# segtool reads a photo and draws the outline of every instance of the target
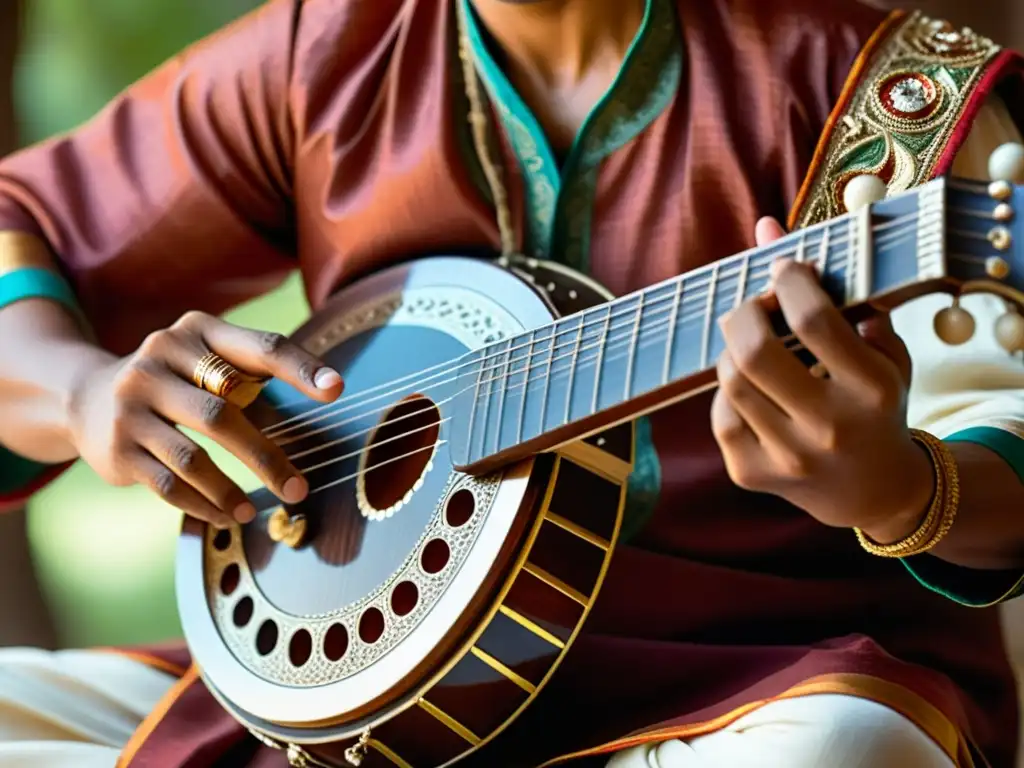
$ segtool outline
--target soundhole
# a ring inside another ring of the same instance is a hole
[[[463,526],[469,521],[475,510],[475,498],[472,492],[467,489],[461,489],[450,497],[446,506],[446,520],[449,526],[456,528]]]
[[[405,581],[398,584],[393,591],[391,598],[391,607],[396,616],[402,617],[408,615],[415,607],[418,601],[419,596],[418,589],[414,583],[410,581]]]
[[[441,539],[433,539],[424,548],[421,558],[421,564],[424,570],[431,575],[439,573],[445,568],[450,558],[450,549],[447,543]]]
[[[391,516],[411,498],[412,493],[420,487],[434,454],[440,430],[441,414],[434,402],[421,395],[414,395],[401,401],[390,410],[376,429],[365,450],[358,484],[361,509],[366,516],[375,519]]]
[[[248,625],[252,618],[254,610],[254,604],[251,597],[245,596],[237,603],[233,611],[233,621],[237,628],[243,628]]]
[[[349,645],[349,638],[348,633],[344,625],[338,624],[334,624],[328,630],[324,639],[324,654],[329,661],[336,662],[342,659],[346,653]]]
[[[222,593],[226,596],[232,595],[237,588],[240,582],[240,570],[238,564],[232,563],[227,566],[222,574],[220,585]]]
[[[310,658],[312,651],[312,639],[308,631],[304,629],[300,629],[293,634],[289,647],[289,658],[293,666],[298,667],[302,667]]]
[[[377,642],[384,633],[385,625],[384,617],[380,610],[376,608],[369,608],[363,615],[360,621],[359,628],[360,639],[366,644],[371,645]]]
[[[273,652],[277,645],[278,639],[278,628],[276,623],[272,620],[268,619],[261,625],[256,638],[256,649],[260,655],[266,656]]]
[[[226,551],[231,544],[232,540],[232,533],[230,529],[222,529],[214,536],[213,543],[214,548],[218,551]]]

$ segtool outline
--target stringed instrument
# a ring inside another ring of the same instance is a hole
[[[425,258],[383,271],[342,290],[293,337],[345,377],[346,391],[335,404],[315,405],[279,381],[270,382],[253,408],[274,414],[263,428],[310,479],[311,495],[299,507],[287,507],[264,489],[251,496],[260,513],[254,523],[218,532],[193,519],[185,523],[177,560],[177,592],[185,636],[208,687],[221,703],[262,742],[285,751],[292,766],[396,766],[428,768],[456,763],[487,744],[529,705],[556,671],[596,601],[616,544],[634,452],[634,419],[715,386],[714,363],[725,346],[716,320],[768,286],[770,262],[786,257],[816,264],[828,292],[852,319],[932,293],[995,293],[1007,301],[995,334],[1011,355],[1024,351],[1024,188],[939,179],[906,193],[621,298],[563,265],[526,259]],[[948,343],[963,343],[975,323],[955,302],[936,317],[936,332]]]

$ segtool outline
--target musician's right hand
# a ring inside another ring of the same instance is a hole
[[[118,486],[144,484],[167,502],[193,516],[222,528],[234,521],[249,523],[257,514],[243,491],[214,464],[207,452],[174,426],[180,425],[211,438],[246,464],[274,494],[288,503],[299,503],[308,493],[308,482],[294,467],[283,450],[254,426],[236,406],[197,387],[192,377],[200,358],[212,351],[239,370],[257,376],[279,378],[319,402],[333,402],[342,391],[341,375],[282,335],[239,328],[210,315],[192,311],[168,329],[152,333],[132,355],[89,372],[78,382],[69,401],[70,436],[80,455],[105,481]]]

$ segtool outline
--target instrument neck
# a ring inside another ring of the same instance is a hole
[[[900,273],[876,275],[871,266],[887,257],[893,265],[907,258],[906,229],[891,223],[875,226],[868,208],[863,213],[844,216],[596,307],[558,320],[547,326],[475,350],[462,362],[452,424],[452,447],[456,467],[476,472],[579,438],[714,385],[712,369],[726,345],[718,322],[743,302],[764,293],[770,284],[772,263],[785,258],[815,265],[824,287],[839,307],[859,304],[904,279]],[[926,223],[915,211],[911,252],[921,240],[925,225],[938,227],[935,253],[941,255],[941,215]],[[916,277],[928,252],[910,253],[910,277]]]

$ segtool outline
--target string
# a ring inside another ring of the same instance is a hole
[[[444,373],[452,373],[453,367],[458,374],[438,381],[440,374],[409,382],[402,387],[382,392],[374,397],[365,397],[369,393],[395,383],[389,382],[363,390],[355,395],[310,411],[306,415],[319,411],[319,415],[293,424],[290,428],[272,432],[273,426],[263,429],[273,437],[278,437],[302,427],[334,417],[367,403],[384,398],[392,398],[395,394],[412,389],[425,390],[451,383],[459,378],[458,371],[472,365],[478,365],[488,359],[503,358],[507,360],[491,367],[479,369],[481,374],[505,368],[512,363],[524,362],[529,368],[534,367],[537,356],[551,353],[549,348],[534,350],[526,357],[510,359],[513,352],[550,341],[555,344],[555,350],[576,347],[580,336],[590,340],[594,328],[605,321],[603,317],[599,321],[558,332],[554,331],[548,337],[536,338],[543,329],[534,332],[534,337],[528,342],[499,351],[482,358],[463,362],[447,361],[434,367],[444,369]],[[274,440],[284,445],[373,416],[390,407],[390,402],[382,409],[374,409],[341,422],[332,423],[318,429],[306,431],[284,440]],[[646,329],[650,318],[671,311],[667,303],[674,303],[675,297],[666,296],[652,300],[644,306],[643,323]],[[631,315],[626,324],[612,324],[611,329],[633,328],[635,324],[636,306],[628,310],[611,314],[620,318]],[[695,319],[706,319],[707,310],[703,309],[695,313],[680,314],[680,322],[684,327]],[[707,292],[697,291],[689,296],[690,304],[699,301],[702,307],[706,305]],[[719,289],[728,288],[737,274],[727,272],[724,279],[719,282]],[[845,256],[832,261],[835,267],[842,268],[846,262]],[[761,280],[766,272],[755,272],[748,277],[755,281]],[[420,375],[422,371],[393,381],[408,380]],[[573,339],[557,344],[557,338],[571,335]],[[558,355],[549,362],[555,362],[569,355]],[[896,239],[889,237],[890,243],[903,237],[896,231]],[[429,387],[422,386],[435,379]],[[295,422],[299,416],[286,421]],[[509,375],[518,375],[517,371]]]
[[[683,302],[700,302],[708,295],[700,290],[711,284],[711,279],[689,286],[685,284],[705,272],[710,272],[714,265],[696,270],[619,299],[611,304],[623,310],[612,316],[620,316],[633,312],[635,308],[621,306],[637,295],[657,292],[668,287],[679,279],[687,289],[683,294]],[[398,379],[380,384],[336,401],[318,407],[263,428],[263,432],[272,432],[317,413],[337,407],[353,399],[413,377],[441,369],[451,369],[452,365],[458,363],[456,359],[443,362]],[[723,278],[730,280],[745,271],[770,264],[773,260],[797,255],[802,248],[821,246],[825,236],[816,243],[805,240],[793,249],[780,254],[762,252],[760,258],[748,261],[749,256],[741,254],[722,260],[720,266],[743,258],[745,263],[736,270],[719,272],[719,283],[724,282]],[[908,225],[904,229],[874,239],[879,246],[893,244],[911,235],[911,228],[919,224],[916,213],[911,213],[876,226],[876,230],[881,231],[898,226]],[[535,333],[550,327],[567,323],[576,317],[583,317],[609,306],[602,305],[551,322],[535,329]],[[846,233],[829,239],[829,247],[846,244],[850,238]],[[648,306],[654,306],[662,302],[674,299],[674,297],[662,297],[651,302]],[[843,253],[834,268],[844,265],[847,253]],[[492,357],[505,354],[503,352],[494,353]],[[429,376],[420,383],[430,381]],[[466,367],[467,362],[458,367]],[[309,419],[302,424],[309,424]],[[596,322],[604,322],[603,318]]]
[[[513,352],[535,345],[537,334],[548,328],[553,328],[551,338],[568,333],[587,335],[589,331],[606,320],[609,305],[602,305],[606,315],[592,322],[586,321],[586,315],[602,308],[597,308],[561,319],[532,331],[532,340],[511,348],[497,351],[484,358],[459,362],[455,360],[447,361],[395,380],[374,386],[337,401],[314,408],[262,429],[270,437],[275,438],[351,409],[357,405],[353,400],[368,402],[391,397],[401,390],[412,388],[421,389],[423,385],[445,374],[500,357],[507,357]],[[736,270],[720,273],[718,288],[726,287],[736,277],[781,256],[771,254],[767,255]],[[708,294],[702,290],[714,281],[708,280],[695,285],[691,290],[682,294],[681,308],[698,302],[703,306]],[[910,233],[905,227],[876,239],[877,245],[893,245],[906,238]],[[678,297],[672,295],[649,300],[644,309],[645,316],[652,309],[673,301]],[[635,316],[636,306],[621,306],[621,302],[617,302],[620,312],[612,311],[611,317]],[[581,318],[580,325],[560,332],[556,328],[578,316]],[[832,269],[840,269],[846,265],[846,253],[832,262]],[[844,244],[848,238],[838,236],[830,242],[829,247]],[[403,388],[395,389],[394,384],[419,376],[420,380],[407,383]],[[798,249],[811,249],[825,241],[799,244]],[[374,397],[365,397],[371,393],[385,387],[394,387]],[[663,286],[657,286],[642,293],[655,292],[670,284],[671,280]],[[895,220],[878,226],[879,229],[894,227]],[[760,279],[764,273],[748,274],[748,279]],[[285,442],[293,442],[315,432],[302,434]],[[917,214],[909,214],[901,219],[917,219]],[[440,369],[444,370],[432,376],[422,375]],[[687,288],[685,279],[695,273],[683,276],[683,288]],[[443,382],[435,382],[434,386],[450,382],[451,377]],[[693,315],[685,313],[684,318],[692,319]],[[790,255],[799,251],[791,251],[784,255]],[[899,224],[915,223],[903,221]],[[663,307],[654,311],[665,311]],[[704,310],[698,315],[703,318]],[[331,428],[327,427],[317,432]]]

